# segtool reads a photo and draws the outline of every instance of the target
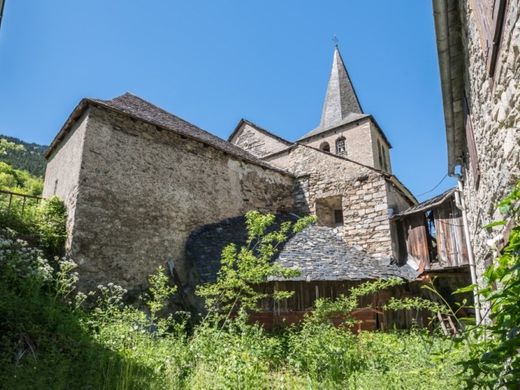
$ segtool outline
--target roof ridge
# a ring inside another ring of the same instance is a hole
[[[250,153],[223,139],[149,102],[128,92],[110,100],[106,100],[91,98],[83,98],[70,115],[50,145],[45,154],[46,159],[50,157],[53,151],[61,142],[69,131],[72,126],[81,116],[90,105],[96,105],[117,112],[121,114],[164,129],[169,130],[181,136],[189,138],[229,154],[243,161],[290,176],[295,176],[290,173],[258,158]],[[140,107],[135,103],[141,103],[145,107]]]
[[[124,94],[112,99],[104,102],[124,101],[119,98],[130,97],[136,99],[156,109],[167,115],[175,118],[183,122],[204,132],[225,142],[225,140],[210,132],[205,130],[194,124],[172,113],[161,107],[142,98],[127,91]]]

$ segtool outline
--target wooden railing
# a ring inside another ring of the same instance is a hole
[[[43,198],[39,196],[26,194],[5,190],[0,189],[0,196],[4,196],[8,198],[6,206],[0,201],[0,209],[6,209],[8,212],[12,210],[16,201],[16,199],[21,199],[21,214],[23,214],[28,203],[32,201],[38,204]]]

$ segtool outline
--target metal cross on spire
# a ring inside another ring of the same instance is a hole
[[[336,35],[337,34],[334,34],[332,40],[333,41],[335,46],[337,47],[339,42],[339,40]]]

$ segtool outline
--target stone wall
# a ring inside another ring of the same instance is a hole
[[[251,209],[274,211],[290,210],[293,206],[292,196],[293,180],[291,176],[241,160],[214,148],[177,134],[122,115],[91,106],[82,151],[76,155],[76,162],[82,159],[78,192],[80,196],[76,204],[74,226],[70,249],[71,255],[79,262],[83,288],[91,288],[97,284],[112,281],[127,287],[140,287],[146,283],[146,277],[169,259],[174,260],[183,282],[189,279],[184,262],[184,245],[189,234],[197,227],[242,214]],[[67,168],[59,161],[65,161],[58,150],[49,162],[48,181],[57,173]]]
[[[391,165],[390,150],[390,146],[385,140],[375,124],[371,122],[371,133],[372,147],[372,151],[374,158],[374,167],[385,171],[390,173],[392,172]],[[381,156],[381,160],[378,158],[382,150],[383,152]],[[383,164],[379,163],[382,162]]]
[[[387,179],[386,183],[387,203],[389,215],[397,214],[405,210],[414,205],[414,203],[405,195],[403,193],[400,188]],[[398,223],[391,220],[390,225],[394,257],[400,260],[405,258],[405,254],[400,252],[399,243],[399,236],[404,234],[399,230]]]
[[[247,123],[243,123],[241,128],[236,136],[234,136],[231,142],[254,155],[258,157],[263,157],[287,148],[289,145],[259,130]]]
[[[380,139],[386,150],[389,161],[388,146],[381,136],[375,125],[368,119],[362,119],[360,121],[345,125],[338,128],[310,138],[301,142],[312,147],[319,149],[323,142],[327,142],[330,146],[330,152],[336,154],[336,140],[341,137],[345,137],[346,153],[344,156],[352,160],[378,169],[382,169],[379,162],[377,147],[377,139]]]
[[[265,159],[270,163],[281,168],[286,169],[297,177],[297,182],[295,194],[296,206],[302,212],[310,212],[316,215],[316,204],[321,200],[341,196],[342,200],[344,227],[338,227],[338,234],[343,237],[347,244],[361,247],[373,255],[386,256],[393,256],[391,229],[388,213],[388,201],[387,182],[384,176],[380,173],[364,166],[314,149],[303,145],[297,145],[288,151]]]
[[[480,276],[493,257],[490,249],[485,242],[499,232],[495,231],[489,233],[482,227],[499,217],[495,212],[495,207],[500,200],[520,178],[520,13],[518,1],[509,1],[506,12],[500,48],[494,78],[488,78],[486,72],[485,51],[481,37],[477,17],[471,6],[473,2],[463,1],[461,8],[464,27],[466,72],[465,77],[465,90],[469,103],[481,174],[478,188],[469,166],[465,170],[464,194],[468,211],[471,239],[477,266],[477,272]]]
[[[66,247],[70,250],[74,225],[76,204],[78,197],[78,189],[80,181],[80,174],[82,163],[82,153],[86,129],[88,122],[88,111],[80,118],[79,118],[69,133],[48,159],[46,169],[44,186],[43,191],[43,197],[47,198],[53,195],[60,197],[64,202],[68,210],[67,221],[67,227],[68,237]]]

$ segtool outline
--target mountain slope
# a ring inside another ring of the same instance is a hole
[[[41,145],[34,143],[28,143],[14,137],[0,135],[0,161],[6,162],[14,168],[18,169],[25,170],[36,176],[43,177],[45,170],[46,162],[44,156],[44,152],[48,146]]]

